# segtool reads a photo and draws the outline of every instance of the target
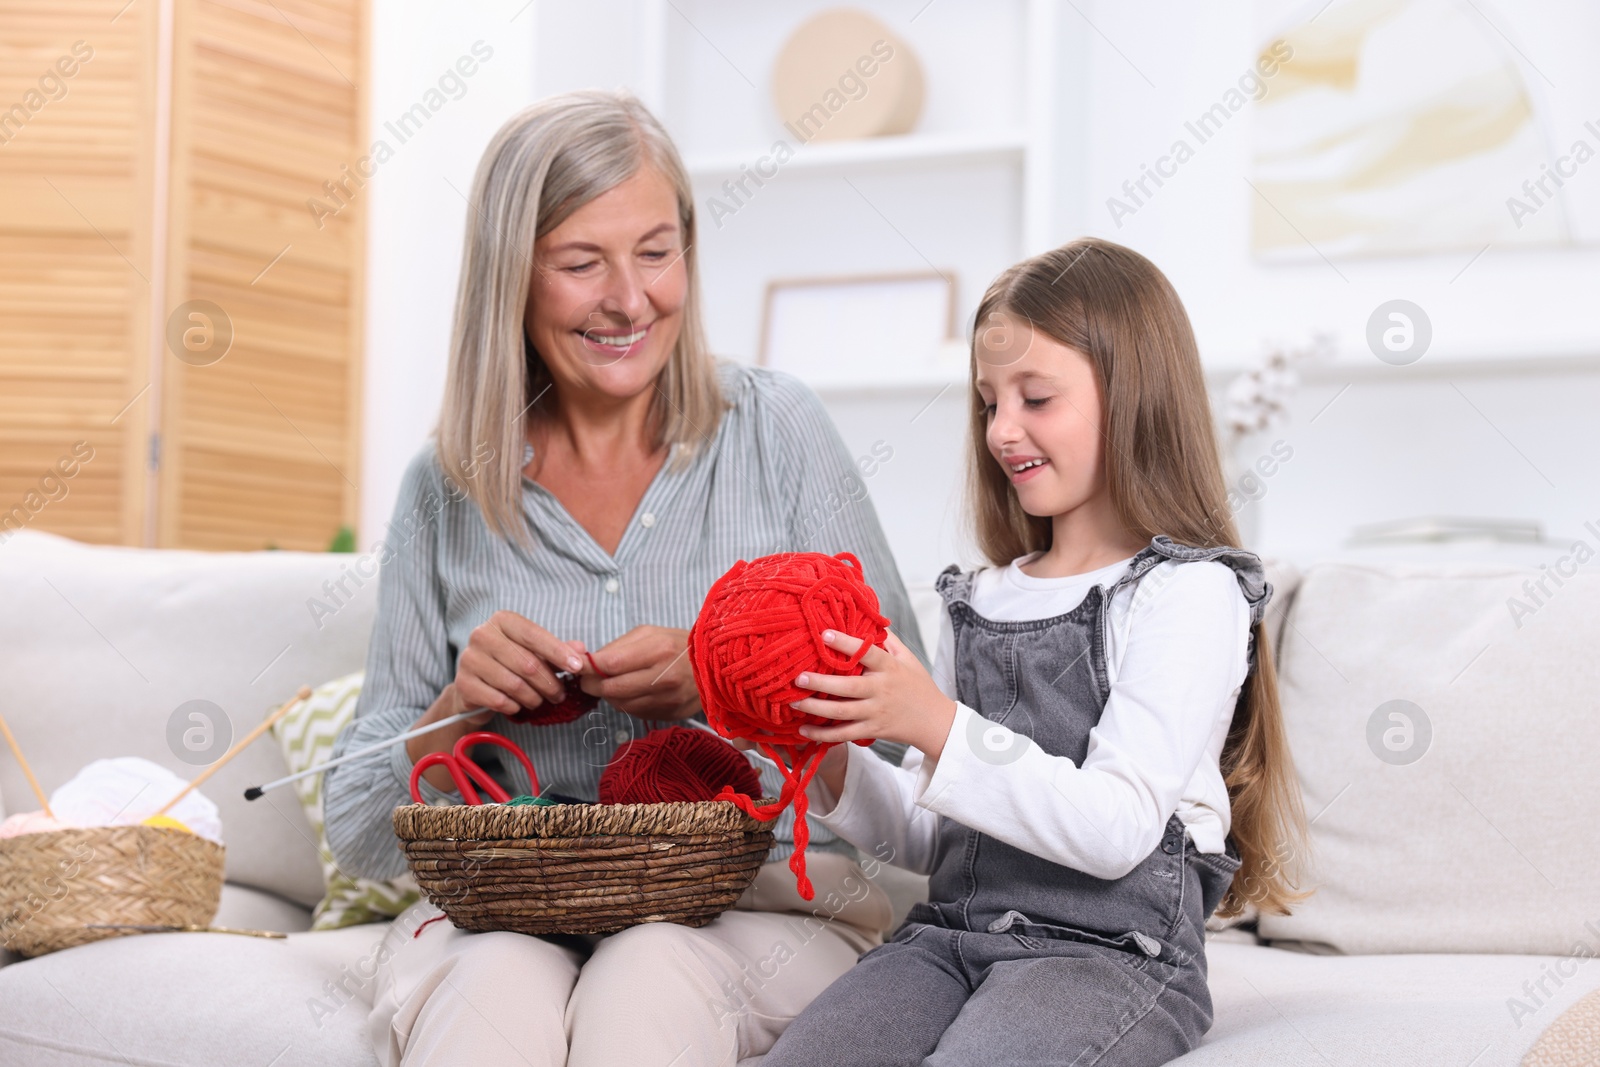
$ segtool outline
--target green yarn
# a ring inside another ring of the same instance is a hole
[[[504,806],[558,806],[558,802],[547,798],[528,795],[521,795],[508,800]]]

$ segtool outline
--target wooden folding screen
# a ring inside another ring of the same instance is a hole
[[[344,177],[364,153],[367,10],[362,0],[12,0],[0,8],[0,536],[22,525],[92,541],[220,549],[325,548],[341,524],[354,524],[357,508],[365,192]]]

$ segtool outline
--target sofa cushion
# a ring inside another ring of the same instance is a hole
[[[219,927],[289,933],[303,932],[310,929],[311,913],[308,909],[270,893],[249,887],[224,883],[218,910],[210,924]]]
[[[1539,1006],[1526,997],[1525,983],[1538,983],[1558,961],[1539,956],[1416,954],[1369,956],[1325,956],[1215,939],[1206,946],[1215,1023],[1198,1048],[1172,1062],[1173,1067],[1279,1067],[1286,1064],[1355,1064],[1378,1067],[1517,1067],[1540,1035],[1575,1002],[1600,985],[1600,963],[1586,963],[1558,986],[1548,981]],[[1530,1011],[1513,1013],[1511,999],[1524,1000]]]
[[[386,925],[301,934],[273,940],[218,933],[161,933],[115,938],[46,955],[0,969],[0,1063],[45,1067],[103,1067],[109,1065],[216,1067],[275,1064],[314,1067],[371,1067],[377,1063],[366,1028],[375,955],[391,928]]]
[[[349,875],[337,866],[325,836],[323,812],[323,774],[315,773],[292,784],[315,836],[327,889],[313,913],[312,929],[325,930],[392,919],[421,898],[420,888],[408,872],[388,882]],[[331,759],[334,744],[340,732],[353,718],[365,673],[359,671],[317,686],[310,699],[297,704],[273,728],[291,775]]]
[[[346,575],[355,557],[345,554],[284,552],[212,553],[92,546],[25,529],[8,538],[0,554],[0,644],[12,669],[0,691],[0,708],[48,793],[94,758],[130,755],[148,758],[188,778],[202,770],[204,757],[168,741],[193,723],[179,706],[200,699],[222,708],[236,741],[297,689],[362,668],[376,602],[375,579],[358,584]],[[260,887],[311,908],[324,893],[314,836],[291,790],[275,790],[253,804],[242,800],[243,789],[284,775],[284,761],[270,738],[247,748],[201,788],[222,811],[228,881]],[[14,760],[0,758],[0,792],[13,812],[37,805]],[[220,729],[213,731],[214,759],[226,746]],[[340,605],[314,616],[307,602]],[[344,593],[324,588],[344,578]]]
[[[1600,576],[1582,568],[1558,585],[1539,570],[1508,566],[1331,563],[1307,569],[1285,628],[1280,657],[1280,682],[1287,728],[1311,824],[1310,881],[1318,890],[1290,916],[1263,916],[1258,929],[1266,939],[1315,943],[1346,953],[1443,952],[1569,953],[1582,943],[1599,952],[1600,887],[1594,812],[1600,809],[1600,657]],[[1545,578],[1544,592],[1524,585]]]
[[[1284,559],[1262,558],[1266,581],[1273,587],[1273,594],[1263,621],[1271,646],[1275,651],[1281,647],[1283,632],[1302,578],[1302,573],[1295,565]]]

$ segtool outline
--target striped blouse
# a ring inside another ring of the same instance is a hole
[[[523,478],[523,511],[535,544],[531,551],[491,534],[475,504],[445,478],[431,442],[408,465],[388,530],[377,614],[355,719],[338,737],[334,755],[395,736],[411,727],[452,680],[472,630],[500,609],[521,614],[553,633],[597,649],[639,625],[689,629],[711,584],[738,560],[783,551],[853,552],[899,637],[926,663],[913,612],[860,474],[872,470],[870,457],[853,460],[817,397],[793,376],[724,361],[718,368],[728,408],[716,433],[681,471],[666,462],[648,487],[613,556],[604,551],[543,486]],[[323,786],[326,836],[339,868],[353,876],[388,879],[407,869],[391,826],[391,809],[409,802],[410,762],[403,743],[329,770]],[[594,711],[566,725],[536,727],[496,717],[484,728],[503,733],[530,754],[543,790],[594,800],[602,768],[620,743],[670,723],[640,721],[602,701]],[[496,766],[487,747],[474,757],[515,794],[529,792],[526,771],[509,757]],[[785,860],[792,852],[793,813],[786,810],[775,827],[777,843],[767,861]],[[810,847],[854,855],[853,847],[813,821]],[[764,791],[775,796],[783,779],[766,760],[758,760]],[[898,766],[905,746],[879,741],[874,750]],[[460,799],[421,781],[423,800]]]

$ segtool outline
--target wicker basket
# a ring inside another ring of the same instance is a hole
[[[647,804],[568,804],[553,806],[457,805],[441,807],[416,804],[395,808],[392,821],[416,881],[456,927],[476,931],[504,930],[532,934],[605,934],[650,921],[701,927],[732,906],[754,879],[773,842],[772,823],[751,818],[727,801]]]
[[[224,875],[224,847],[183,830],[135,825],[49,831],[0,839],[0,946],[30,957],[134,931],[96,928],[90,924],[203,926],[210,923],[219,906]]]

